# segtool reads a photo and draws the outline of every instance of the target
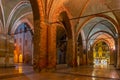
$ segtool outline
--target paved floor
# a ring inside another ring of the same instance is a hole
[[[51,72],[45,72],[37,73],[33,71],[32,66],[22,65],[16,65],[16,67],[14,68],[0,68],[0,80],[120,80],[120,70],[116,70],[113,66],[109,65],[110,66],[103,65],[87,66],[81,66],[77,68],[73,68],[59,69],[55,70],[57,71]]]

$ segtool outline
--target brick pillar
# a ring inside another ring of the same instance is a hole
[[[76,59],[75,48],[73,39],[68,39],[67,44],[67,52],[66,54],[67,60],[66,59],[68,66],[73,67],[77,65]]]
[[[48,25],[48,68],[50,69],[54,69],[56,65],[56,25],[54,24],[52,25]]]
[[[45,69],[47,65],[47,56],[46,58],[47,55],[47,51],[46,53],[47,49],[47,46],[46,48],[47,45],[46,46],[47,39],[47,33],[46,35],[47,31],[47,27],[45,23],[43,22],[39,23],[41,22],[39,20],[35,20],[34,24],[35,22],[34,33],[34,40],[33,38],[34,42],[34,47],[33,62],[33,67],[35,71],[40,71]]]

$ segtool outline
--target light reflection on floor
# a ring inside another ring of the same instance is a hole
[[[19,68],[18,67],[19,73],[23,73],[23,68],[21,66]]]
[[[106,59],[98,60],[100,59],[95,59],[93,63],[94,63],[94,68],[97,68],[95,67],[100,68],[107,68],[109,65],[108,61]]]
[[[18,72],[18,74],[21,73],[23,73],[23,75],[16,75],[15,76],[14,71],[12,74],[13,69],[12,68],[10,72],[10,69],[9,72],[8,70],[9,74],[10,75],[5,75],[7,76],[3,78],[1,75],[0,80],[118,80],[120,78],[114,67],[109,65],[101,64],[95,64],[93,67],[89,66],[80,66],[76,68],[69,68],[59,69],[53,72],[46,72],[36,73],[32,71],[32,66],[20,65],[17,66],[16,69]],[[0,74],[4,74],[2,73],[6,74],[6,72],[1,72]],[[9,76],[12,75],[14,76]],[[27,75],[26,73],[27,71]]]

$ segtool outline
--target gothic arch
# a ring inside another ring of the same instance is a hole
[[[69,18],[66,11],[64,11],[60,13],[59,19],[61,23],[62,23],[65,28],[68,39],[67,42],[67,51],[66,55],[68,60],[67,59],[67,63],[69,66],[73,66],[76,65],[76,62],[75,57],[76,57],[75,54],[76,56],[74,49],[75,51],[75,48],[74,43],[75,45],[74,41],[73,30],[71,30],[72,27],[70,23]],[[70,52],[70,50],[71,50],[71,51]]]
[[[117,22],[109,16],[103,14],[99,14],[97,15],[93,15],[87,18],[82,24],[83,25],[78,25],[79,29],[77,31],[75,35],[77,37],[80,32],[81,28],[84,27],[85,23],[86,24],[94,18],[96,17],[100,17],[105,19],[109,21],[110,23],[114,25],[115,28],[117,33],[118,33],[119,29],[118,31],[119,27],[119,26]]]
[[[15,14],[15,13],[18,9],[24,5],[27,5],[25,4],[30,5],[29,2],[30,1],[20,1],[12,10],[8,17],[8,19],[6,23],[6,29],[7,27],[9,31],[9,29],[10,23],[12,19]]]
[[[102,41],[106,43],[109,47],[110,49],[112,47],[109,42],[110,41],[108,41],[103,38],[104,39],[99,39],[98,41],[94,42],[95,43],[91,46],[93,47],[98,43]]]
[[[14,24],[10,32],[10,34],[14,34],[15,31],[18,27],[20,25],[23,23],[27,23],[32,31],[33,32],[34,32],[34,28],[32,23],[27,19],[21,19],[15,23]]]
[[[68,38],[72,39],[72,34],[71,25],[68,17],[66,12],[65,11],[60,14],[61,20],[60,20],[63,25],[64,25]]]

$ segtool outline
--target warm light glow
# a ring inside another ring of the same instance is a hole
[[[115,50],[115,46],[113,46],[113,50]]]
[[[18,54],[16,50],[14,50],[14,62],[17,63],[18,63]]]
[[[23,61],[23,56],[24,55],[20,54],[20,50],[17,44],[15,42],[14,47],[15,45],[14,56],[14,62],[17,63],[22,63]]]
[[[80,59],[78,55],[77,57],[77,64],[79,67],[80,63]]]
[[[19,66],[18,71],[19,69],[19,73],[23,73],[23,69],[22,66]]]
[[[96,76],[95,70],[92,71],[92,76]]]
[[[19,62],[22,63],[23,61],[23,55],[21,53],[19,56]]]
[[[16,47],[16,43],[14,43],[15,48]]]

